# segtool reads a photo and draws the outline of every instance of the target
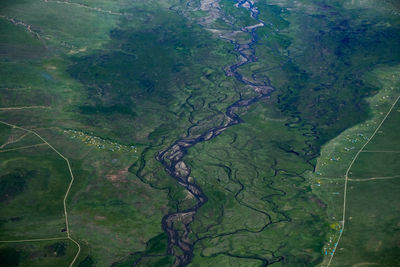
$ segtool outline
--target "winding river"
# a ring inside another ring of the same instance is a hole
[[[247,0],[238,0],[236,6],[238,8],[246,8],[249,12],[252,18],[256,20],[259,24],[241,28],[241,31],[250,34],[251,38],[248,43],[241,44],[233,39],[228,40],[235,46],[234,51],[239,54],[239,61],[236,63],[225,68],[225,75],[233,77],[242,83],[253,88],[256,93],[255,97],[247,99],[239,99],[228,107],[226,108],[225,115],[226,119],[222,125],[206,130],[199,136],[192,138],[188,137],[177,140],[168,147],[157,154],[156,158],[165,168],[167,172],[193,195],[197,203],[191,208],[181,211],[169,213],[162,218],[162,227],[168,236],[168,253],[175,256],[176,260],[173,266],[187,266],[192,260],[194,247],[188,236],[190,232],[190,225],[194,218],[199,208],[207,202],[207,197],[200,187],[194,183],[190,175],[191,173],[190,167],[184,162],[184,158],[187,153],[188,149],[194,146],[198,143],[208,141],[219,135],[230,127],[243,122],[237,113],[239,108],[247,107],[263,99],[268,98],[271,93],[275,89],[267,82],[257,82],[254,78],[251,80],[244,77],[238,72],[238,68],[246,64],[257,61],[255,54],[254,45],[257,41],[257,36],[256,29],[265,25],[258,17],[258,11],[251,1]],[[205,1],[211,8],[217,1]],[[174,247],[178,247],[182,252],[176,253]],[[183,232],[181,228],[177,229],[177,224],[183,225]]]

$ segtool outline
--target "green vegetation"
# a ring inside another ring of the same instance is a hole
[[[85,259],[78,264],[78,267],[89,267],[93,266],[94,262],[92,258],[89,256],[88,255]]]
[[[362,153],[357,159],[357,161],[352,168],[349,178],[360,178],[387,177],[392,177],[398,175],[400,170],[399,163],[400,157],[399,153],[382,153]]]
[[[28,179],[32,177],[35,177],[36,175],[35,171],[29,171],[25,169],[15,169],[14,172],[4,175],[0,178],[0,201],[4,201],[14,197],[15,196],[22,192],[25,188]]]
[[[312,166],[306,161],[308,148],[305,142],[312,140],[310,136],[298,135],[296,131],[288,132],[285,125],[288,120],[270,111],[271,101],[257,104],[257,105],[242,118],[246,122],[229,130],[223,135],[207,143],[200,144],[188,154],[188,162],[192,167],[196,183],[201,185],[209,199],[207,203],[198,213],[193,226],[193,239],[198,241],[195,248],[196,255],[192,266],[202,266],[219,255],[248,258],[245,264],[255,261],[259,264],[264,261],[279,261],[283,255],[288,263],[295,265],[310,264],[317,264],[321,257],[320,251],[323,245],[327,226],[323,217],[326,204],[312,194],[308,182],[301,176],[308,170],[312,170]]]
[[[265,6],[271,11],[265,13],[275,17],[271,26],[260,29],[261,42],[268,46],[258,48],[259,52],[260,62],[270,62],[267,69],[259,67],[258,73],[269,77],[274,85],[281,89],[279,99],[281,108],[287,115],[298,116],[314,126],[319,138],[318,144],[322,144],[337,135],[345,129],[368,117],[368,108],[364,98],[373,94],[379,89],[364,79],[363,75],[379,64],[389,64],[396,63],[400,57],[399,51],[395,48],[400,39],[397,18],[385,17],[376,14],[372,15],[370,10],[348,10],[341,7],[341,1],[325,1],[326,3],[313,4],[309,0],[302,6],[290,5],[290,13],[282,11],[275,6]],[[269,5],[275,3],[285,7],[280,1],[268,1]],[[285,17],[285,21],[277,19],[275,14]],[[383,22],[392,23],[397,27],[389,27]],[[270,64],[276,61],[275,57],[281,60],[275,64]],[[270,54],[274,55],[271,63]]]
[[[19,253],[15,249],[9,248],[4,248],[0,250],[0,257],[2,264],[4,264],[6,266],[18,266],[19,262],[19,257],[20,257]]]
[[[338,250],[333,259],[331,266],[349,266],[364,262],[373,263],[382,266],[396,266],[399,260],[398,233],[399,214],[398,197],[400,190],[399,180],[391,179],[386,180],[359,182],[350,181],[348,185],[348,191],[347,220],[344,232],[341,240],[338,246]]]
[[[174,258],[166,254],[167,246],[167,234],[163,233],[159,235],[154,237],[147,242],[145,251],[141,252],[134,253],[124,259],[120,262],[113,264],[113,267],[118,267],[131,266],[134,264],[139,264],[139,266],[167,266],[173,264]]]
[[[327,263],[342,228],[343,192],[345,174],[354,156],[372,134],[398,95],[399,80],[400,38],[399,4],[395,1],[367,1],[260,0],[253,3],[264,26],[253,29],[257,36],[240,29],[260,23],[245,6],[239,7],[234,0],[221,0],[212,8],[199,1],[158,1],[99,0],[43,1],[6,0],[0,2],[0,121],[34,131],[57,150],[59,154],[35,134],[0,123],[0,251],[0,261],[7,266],[69,266],[78,251],[76,244],[66,238],[66,221],[63,201],[66,196],[69,233],[82,247],[74,266],[171,266],[176,259],[168,253],[168,235],[162,231],[161,220],[167,214],[192,208],[198,201],[169,174],[155,156],[179,139],[198,137],[211,128],[227,124],[226,108],[239,99],[246,100],[255,96],[254,86],[246,85],[224,72],[245,56],[256,60],[238,67],[238,76],[253,83],[273,86],[276,90],[267,98],[248,107],[234,110],[244,121],[206,142],[200,142],[188,149],[184,161],[191,171],[190,179],[204,191],[209,201],[196,212],[186,242],[194,247],[191,266],[258,266],[272,263],[276,266],[316,266]],[[398,104],[372,140],[360,154],[349,172],[346,227],[331,266],[344,266],[371,261],[383,266],[394,266],[397,261],[398,195],[399,148],[398,139],[399,121]],[[249,44],[253,36],[254,40],[240,57],[233,44]],[[71,178],[66,159],[70,163],[74,181],[68,196],[67,191]],[[61,238],[62,239],[12,243],[6,241]],[[184,233],[183,224],[176,224],[177,233]],[[381,181],[368,178],[390,177]]]
[[[235,7],[236,1],[230,0],[224,0],[220,1],[221,8],[225,15],[229,20],[230,18],[233,28],[239,28],[249,26],[253,26],[251,25],[257,24],[256,20],[250,17],[250,13],[245,9],[243,8],[239,8]],[[224,21],[219,20],[220,24],[225,24],[225,28],[226,27],[226,23],[222,22]]]
[[[48,147],[34,147],[21,150],[0,153],[2,174],[1,177],[1,235],[2,240],[41,238],[52,237],[59,237],[64,236],[61,230],[65,228],[65,221],[63,217],[63,198],[70,179],[65,161],[59,158],[53,151],[49,151]]]
[[[394,152],[386,152],[378,150],[382,152],[367,152],[371,147],[378,149],[380,144],[387,149],[391,143],[393,149],[398,148],[399,139],[391,132],[399,127],[399,104],[397,104],[379,129],[379,135],[373,137],[373,138],[364,149],[365,153],[361,153],[350,170],[351,174],[347,192],[348,196],[348,211],[345,216],[348,220],[338,252],[333,262],[335,266],[339,266],[361,262],[371,262],[383,266],[395,266],[399,260],[399,248],[397,243],[398,237],[397,233],[399,220],[398,215],[399,211],[398,206],[399,184],[398,153]]]
[[[400,130],[400,105],[397,104],[392,111],[388,116],[383,125],[382,125],[372,141],[365,147],[364,151],[391,151],[395,152],[400,150],[400,142],[397,137],[399,136],[397,134]],[[389,96],[383,96],[387,98]]]
[[[393,153],[398,145],[398,139],[394,133],[398,125],[398,103],[373,137],[358,156],[356,160],[349,170],[349,177],[347,188],[345,225],[343,234],[336,249],[335,255],[332,259],[331,266],[344,266],[364,263],[375,264],[382,266],[395,266],[397,261],[396,226],[398,222],[397,210],[398,173],[397,164],[390,164],[397,159],[397,154]],[[381,89],[379,93],[373,97],[368,99],[369,104],[372,108],[372,118],[346,131],[325,145],[319,158],[315,174],[309,176],[316,183],[312,190],[328,202],[328,209],[333,225],[329,240],[325,247],[329,252],[324,263],[328,263],[342,227],[341,222],[343,211],[343,189],[345,174],[356,154],[369,139],[382,121],[399,95],[398,85],[400,76],[398,74],[399,66],[393,67],[378,68],[367,77],[374,81]],[[394,148],[391,153],[386,152],[390,147]]]
[[[174,13],[160,10],[156,13],[149,9],[141,16],[152,17],[152,22],[145,25],[139,30],[131,27],[132,22],[123,19],[124,28],[111,31],[111,41],[104,50],[88,56],[73,58],[74,63],[68,70],[71,75],[76,78],[86,86],[88,98],[79,108],[79,117],[84,120],[86,125],[93,126],[96,131],[105,131],[96,126],[107,124],[111,133],[118,133],[118,138],[126,142],[134,139],[141,142],[157,142],[161,135],[179,135],[189,127],[188,118],[197,121],[214,113],[212,100],[223,97],[222,92],[227,92],[228,86],[232,86],[231,82],[223,83],[227,80],[223,75],[221,67],[233,59],[228,53],[229,44],[212,39],[210,35],[195,24],[189,24],[185,19],[181,18]],[[205,109],[198,116],[196,111],[191,113],[191,102],[195,103],[204,101],[204,105],[209,104],[209,110]],[[135,132],[126,127],[127,124],[135,125]],[[223,106],[229,98],[217,104]],[[228,92],[231,95],[236,92]]]
[[[57,266],[63,266],[72,260],[77,251],[76,247],[72,242],[64,240],[58,241],[44,241],[36,242],[18,243],[0,244],[0,258],[3,266]]]

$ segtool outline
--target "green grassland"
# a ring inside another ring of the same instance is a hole
[[[2,166],[1,185],[1,191],[2,199],[1,208],[2,212],[1,219],[2,223],[1,227],[2,231],[1,236],[1,240],[28,239],[65,236],[62,231],[65,227],[65,221],[63,217],[63,198],[70,179],[67,170],[67,166],[64,161],[46,147],[36,147],[34,148],[21,150],[13,152],[7,152],[1,153]]]
[[[333,266],[340,266],[354,264],[361,262],[367,262],[376,264],[382,266],[396,266],[399,260],[398,232],[399,226],[399,183],[398,154],[391,152],[367,152],[372,148],[379,149],[390,148],[395,149],[398,147],[399,139],[393,132],[399,127],[399,104],[397,104],[379,129],[379,134],[372,139],[364,149],[365,153],[361,153],[350,170],[348,189],[348,202],[346,216],[348,220],[341,242],[338,247],[338,251],[333,261]]]
[[[333,260],[331,266],[353,266],[357,264],[366,263],[382,266],[397,266],[399,259],[398,235],[399,223],[399,179],[386,179],[385,180],[360,182],[352,181],[348,182],[348,191],[347,220],[344,232]]]
[[[398,178],[397,180],[398,170],[396,162],[397,154],[384,152],[367,152],[371,151],[385,151],[389,149],[395,151],[399,139],[394,132],[398,126],[398,103],[392,110],[375,135],[363,149],[349,171],[349,180],[347,185],[346,220],[344,231],[330,266],[352,266],[363,263],[373,264],[381,266],[396,266],[397,241],[396,229],[398,222],[398,218],[396,210],[398,205]],[[314,181],[313,191],[328,203],[328,213],[331,217],[332,230],[330,236],[330,240],[325,247],[329,253],[323,263],[327,264],[340,232],[343,209],[343,194],[345,174],[357,152],[370,138],[382,121],[399,95],[399,83],[398,66],[378,68],[368,75],[367,79],[374,80],[376,85],[381,88],[380,92],[368,100],[373,115],[370,119],[354,127],[347,130],[324,146],[317,164],[316,171],[310,178]]]
[[[304,0],[308,5],[298,7],[293,5],[288,9],[282,9],[277,6],[287,7],[291,5],[286,1],[268,1],[277,5],[264,5],[262,0],[258,5],[272,25],[258,30],[266,38],[259,41],[266,46],[257,46],[256,52],[260,60],[254,64],[250,64],[240,70],[245,75],[254,75],[260,78],[268,76],[273,84],[279,88],[279,106],[285,116],[292,116],[286,124],[294,131],[301,131],[310,139],[304,140],[309,146],[297,150],[291,147],[293,142],[284,138],[285,129],[279,130],[279,139],[285,146],[270,147],[256,134],[254,129],[246,131],[247,141],[245,146],[236,149],[241,156],[231,158],[234,150],[231,146],[241,137],[238,133],[229,141],[223,142],[222,137],[204,145],[204,156],[196,155],[191,162],[194,177],[205,177],[201,187],[210,189],[207,195],[214,197],[204,206],[211,210],[204,217],[203,233],[207,242],[203,241],[201,233],[192,239],[202,239],[195,245],[201,247],[192,265],[201,264],[204,259],[208,262],[217,256],[234,251],[238,253],[230,257],[249,255],[271,257],[273,250],[261,252],[245,241],[248,235],[241,233],[244,228],[250,231],[254,231],[265,223],[265,214],[259,211],[259,217],[255,216],[251,208],[243,209],[246,204],[240,202],[243,189],[250,187],[237,177],[253,182],[262,175],[261,171],[253,169],[258,159],[257,147],[251,144],[255,142],[268,152],[268,157],[264,155],[263,170],[270,164],[265,162],[276,160],[279,154],[275,155],[278,147],[289,153],[299,151],[303,153],[303,162],[313,158],[320,145],[350,126],[371,116],[370,106],[374,109],[379,103],[379,112],[387,110],[396,95],[396,76],[397,67],[378,69],[373,75],[369,72],[380,64],[393,64],[399,60],[398,50],[392,38],[399,38],[393,29],[381,22],[386,19],[393,25],[398,25],[398,19],[394,17],[383,18],[382,13],[373,14],[369,8],[359,13],[342,9],[339,2],[316,5]],[[315,177],[308,182],[322,200],[318,200],[312,193],[303,193],[323,206],[329,206],[322,221],[314,220],[314,230],[323,227],[328,248],[333,246],[340,228],[337,222],[341,217],[343,201],[344,172],[351,160],[352,153],[366,137],[366,133],[354,131],[346,139],[347,144],[334,152],[322,153],[322,157],[328,159],[318,161]],[[313,265],[312,253],[308,251],[309,259],[302,259],[298,256],[302,248],[308,246],[294,239],[288,239],[293,241],[294,250],[299,262],[294,261],[290,255],[290,242],[284,243],[289,251],[281,252],[287,257],[282,264],[299,264],[303,260]],[[253,188],[262,187],[262,192],[267,194],[265,187],[252,185],[252,191],[243,198],[255,205],[262,198],[255,193]],[[370,103],[365,102],[364,98],[374,94],[385,86],[385,95],[378,95],[383,98]],[[396,161],[395,156],[379,170],[385,169],[389,174],[396,173]],[[302,167],[293,159],[285,158],[285,168],[290,169],[290,164],[301,173]],[[270,125],[264,134],[270,137],[277,127]],[[313,248],[313,252],[324,254],[323,248],[317,245]],[[360,18],[370,18],[369,25],[364,25]],[[369,132],[374,130],[370,125],[376,121],[365,123]],[[231,130],[233,131],[245,126],[249,119],[246,114],[244,125]],[[263,128],[252,120],[250,125],[256,125],[257,129]],[[243,207],[232,206],[235,200]],[[365,165],[360,163],[360,169],[367,171]],[[276,203],[273,209],[270,205],[268,211],[278,209]],[[270,233],[280,233],[271,227]],[[197,173],[196,168],[208,170]],[[252,252],[243,253],[250,246]],[[306,18],[303,13],[314,13]],[[267,232],[268,226],[257,237]],[[228,207],[238,211],[232,214]],[[318,244],[317,234],[315,238],[312,242]],[[377,76],[384,85],[375,81]],[[352,40],[346,40],[345,36],[352,36]],[[308,230],[303,229],[298,231],[305,234]],[[198,217],[194,225],[201,223]],[[232,250],[240,244],[244,247]],[[372,46],[374,53],[367,52]],[[236,167],[240,161],[244,166]],[[369,164],[370,168],[374,168],[375,164]],[[207,154],[208,160],[202,160]],[[268,207],[264,202],[261,207]],[[209,217],[216,217],[213,222]],[[266,241],[262,244],[275,243]],[[302,214],[304,220],[308,215]],[[210,177],[218,177],[217,181]],[[219,192],[226,190],[224,195]],[[211,230],[214,234],[208,235]],[[389,194],[395,196],[395,192]]]
[[[185,193],[164,174],[166,188],[152,188],[144,184],[127,170],[147,146],[157,146],[162,136],[173,138],[193,124],[192,134],[207,126],[205,119],[232,102],[236,92],[234,83],[223,75],[222,66],[235,58],[226,52],[230,45],[221,41],[217,42],[206,32],[194,24],[190,25],[158,1],[143,3],[85,1],[78,5],[45,1],[30,2],[22,1],[8,1],[1,4],[2,17],[1,76],[1,120],[35,130],[69,159],[76,179],[67,204],[69,211],[71,234],[83,247],[78,261],[88,265],[101,263],[107,265],[124,258],[131,253],[145,251],[148,240],[161,233],[160,222],[163,215],[176,204],[168,199],[184,198]],[[7,205],[11,214],[6,213],[1,233],[11,239],[45,237],[43,233],[63,235],[61,231],[65,226],[63,214],[62,200],[70,178],[63,160],[56,155],[47,161],[45,151],[55,154],[46,147],[33,148],[1,153],[6,159],[15,161],[15,169],[24,166],[64,178],[65,184],[60,184],[54,192],[43,194],[39,200],[53,205],[47,214],[28,207],[13,209]],[[31,145],[30,134],[15,143],[8,144],[3,149],[13,149]],[[18,197],[27,202],[39,193],[33,183],[31,190],[20,191]],[[39,228],[32,228],[25,221],[13,222],[9,219],[18,216],[27,219],[34,215]],[[98,11],[98,7],[116,13],[127,12],[135,16],[116,15]],[[10,138],[8,127],[2,127],[2,142]],[[11,166],[4,166],[2,175],[6,178],[12,174]],[[39,175],[34,183],[45,184],[47,175]],[[25,253],[28,248],[19,245],[17,252]],[[63,258],[66,266],[72,258]],[[210,47],[220,47],[210,54]],[[17,153],[22,153],[25,157],[20,160]],[[55,171],[57,164],[64,165]],[[12,109],[15,107],[27,107],[23,109]],[[22,24],[13,24],[11,19]],[[30,186],[31,179],[24,183]],[[84,4],[95,9],[80,6]]]
[[[399,140],[396,138],[398,137],[397,133],[399,132],[400,108],[399,104],[396,105],[385,121],[383,125],[382,125],[372,141],[365,147],[364,151],[398,151],[400,148]]]
[[[25,243],[20,243],[0,244],[0,258],[3,266],[62,266],[71,261],[75,255],[77,250],[76,246],[72,242],[65,240],[55,240],[51,241],[45,241]]]
[[[260,43],[267,44],[258,48],[260,62],[269,62],[266,69],[260,66],[258,72],[260,76],[265,75],[282,90],[279,98],[282,109],[289,115],[301,114],[300,117],[313,125],[319,136],[319,143],[322,144],[347,128],[368,117],[368,107],[363,99],[379,90],[363,78],[364,74],[372,70],[373,66],[383,63],[397,62],[400,55],[394,39],[399,40],[398,21],[396,17],[384,16],[380,13],[372,14],[373,10],[343,9],[341,1],[322,1],[318,3],[307,1],[297,5],[291,1],[268,1],[268,5],[263,9],[269,9],[267,20],[274,14],[276,18],[269,27],[260,28]],[[286,11],[282,10],[270,4],[286,7]],[[269,54],[273,55],[271,62]]]
[[[199,212],[193,225],[193,239],[198,241],[196,245],[197,252],[192,266],[203,266],[203,264],[217,264],[220,254],[249,260],[245,264],[252,264],[257,258],[259,266],[265,260],[272,262],[284,257],[283,263],[297,265],[317,264],[320,260],[322,247],[328,226],[323,218],[326,205],[312,194],[308,183],[302,175],[307,171],[313,170],[306,157],[308,148],[305,142],[313,139],[300,134],[296,131],[287,131],[286,124],[288,120],[268,108],[269,102],[258,104],[243,117],[246,123],[232,128],[225,134],[208,143],[200,144],[188,154],[188,162],[192,167],[196,183],[200,184],[209,198],[208,202]]]
[[[65,155],[70,160],[76,180],[68,201],[71,233],[82,246],[81,256],[77,261],[87,266],[102,263],[109,265],[133,251],[145,250],[146,243],[152,236],[162,233],[159,224],[162,214],[168,210],[167,192],[149,188],[127,171],[129,167],[137,158],[143,148],[132,136],[125,136],[115,130],[110,134],[106,127],[97,128],[97,134],[85,123],[91,118],[79,112],[85,98],[83,86],[71,78],[67,70],[80,53],[97,48],[110,39],[110,30],[116,27],[116,17],[79,7],[53,3],[20,1],[3,3],[1,11],[9,17],[33,25],[32,29],[40,34],[39,40],[20,25],[13,25],[7,20],[1,20],[2,47],[1,90],[1,108],[28,107],[27,109],[5,109],[0,112],[1,119],[36,131]],[[13,198],[2,204],[2,240],[12,240],[30,238],[42,238],[66,235],[60,231],[65,227],[62,202],[70,179],[65,161],[45,146],[36,148],[24,149],[2,153],[2,186],[7,195],[14,194]],[[37,256],[41,266],[68,265],[73,257],[57,258],[58,263],[42,253]],[[17,142],[8,144],[2,149],[9,150],[34,144],[30,134]],[[2,245],[14,248],[23,255],[36,254],[40,247],[31,248],[23,245]],[[1,126],[1,144],[10,138],[10,128]],[[105,114],[101,119],[105,121],[110,114],[107,110],[99,110]],[[21,45],[17,53],[9,50],[16,44]],[[73,243],[68,245],[73,247],[71,254],[77,253]],[[140,127],[136,127],[135,135],[140,135]],[[55,18],[50,14],[65,14]],[[113,8],[119,8],[118,3],[114,3]],[[13,181],[15,176],[22,181]],[[109,1],[106,6],[100,8],[109,8]],[[121,139],[128,142],[120,144]]]
[[[56,130],[40,130],[40,135],[61,151],[70,160],[76,181],[67,205],[69,212],[69,225],[72,229],[70,234],[74,237],[78,236],[82,248],[81,261],[89,254],[93,262],[105,262],[110,264],[119,258],[123,258],[133,250],[143,250],[148,239],[160,232],[159,223],[161,216],[168,208],[163,200],[157,203],[157,199],[167,198],[161,193],[141,183],[127,171],[130,164],[138,158],[137,154],[141,151],[141,147],[127,148],[108,141],[94,138],[89,142],[80,135],[65,136],[64,131]],[[2,158],[1,177],[2,214],[1,223],[2,240],[40,239],[44,238],[65,237],[65,222],[62,203],[70,178],[66,163],[60,156],[46,146],[26,148],[30,144],[43,144],[36,139],[33,143],[23,139],[12,144],[14,148],[4,147],[0,154]],[[54,264],[48,256],[40,254],[37,260],[48,266]],[[31,253],[25,245],[16,247],[18,253],[27,254]],[[56,259],[66,265],[74,257],[65,257]],[[17,140],[21,135],[21,131],[12,131],[13,138],[7,140]],[[23,145],[18,148],[17,143],[25,141]],[[29,138],[28,134],[23,138]],[[70,246],[75,246],[72,242]],[[105,247],[105,243],[110,245]]]
[[[66,162],[54,151],[40,139],[31,133],[18,129],[12,129],[8,126],[2,126],[8,128],[9,131],[2,131],[2,138],[4,142],[1,147],[0,151],[1,165],[0,169],[1,181],[1,240],[11,240],[45,238],[61,237],[65,237],[65,223],[63,205],[64,196],[71,179],[68,170]]]
[[[110,1],[102,0],[40,1],[8,0],[0,2],[0,120],[35,131],[69,160],[75,180],[66,201],[71,237],[82,246],[75,266],[132,266],[170,266],[175,259],[167,253],[167,238],[160,225],[164,214],[192,207],[196,202],[187,191],[168,175],[154,156],[178,138],[195,136],[225,121],[224,109],[240,98],[248,98],[253,94],[252,89],[225,75],[223,69],[238,60],[233,45],[215,36],[198,23],[207,11],[193,11],[190,6],[199,6],[200,1]],[[200,143],[190,149],[185,160],[192,170],[192,176],[208,197],[208,202],[200,208],[191,227],[190,241],[194,243],[194,259],[190,266],[259,266],[268,262],[276,266],[316,266],[325,260],[324,247],[331,249],[339,233],[343,199],[344,174],[354,154],[363,144],[387,111],[398,91],[400,26],[395,1],[310,1],[261,0],[255,3],[266,26],[257,29],[258,39],[254,46],[258,61],[239,68],[239,72],[250,79],[269,82],[277,89],[270,98],[238,112],[244,121],[209,142]],[[4,241],[38,238],[66,237],[63,199],[71,179],[65,160],[34,134],[0,124],[0,239]],[[339,249],[332,263],[340,266],[367,261],[390,265],[396,255],[395,214],[398,187],[396,179],[381,181],[349,182],[349,216],[353,216],[343,235],[343,250]],[[9,266],[69,266],[77,252],[77,246],[67,239],[35,242],[0,243],[0,258]],[[398,175],[398,154],[361,153],[349,178],[355,179]],[[210,27],[223,31],[233,31],[257,23],[245,8],[236,8],[234,0],[223,0],[219,2],[221,15]],[[397,107],[365,150],[397,150],[398,111]],[[238,41],[247,40],[251,35],[240,33]],[[366,192],[380,198],[372,203]]]
[[[370,178],[379,177],[392,177],[398,175],[399,171],[399,163],[400,158],[398,153],[391,153],[378,153],[363,153],[357,158],[357,162],[352,167],[350,175],[349,173],[349,178],[356,179]]]

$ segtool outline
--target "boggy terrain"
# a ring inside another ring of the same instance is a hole
[[[206,0],[174,1],[4,1],[0,6],[1,39],[0,52],[1,75],[0,120],[6,123],[0,127],[2,204],[0,257],[11,264],[48,266],[76,264],[80,266],[314,266],[329,262],[330,242],[336,235],[341,202],[332,200],[341,184],[330,187],[316,187],[315,170],[321,147],[338,134],[370,117],[373,107],[365,99],[376,94],[382,86],[369,75],[377,68],[398,65],[400,57],[397,45],[400,39],[398,8],[393,1],[287,1],[283,0],[261,1]],[[46,144],[12,125],[34,131],[61,153],[53,153]],[[75,179],[69,194],[64,195],[71,177],[60,155],[68,159]],[[38,203],[22,209],[14,209],[21,203]],[[68,211],[68,220],[61,216],[63,207]],[[78,244],[66,239],[65,227],[68,233]],[[16,177],[19,183],[13,183],[11,177]],[[49,187],[53,194],[44,194]]]
[[[188,149],[196,145],[197,143],[211,140],[232,126],[242,122],[240,118],[235,112],[241,108],[245,108],[269,96],[273,89],[269,83],[265,82],[249,81],[238,73],[237,69],[247,63],[256,61],[254,49],[252,47],[256,41],[257,37],[255,29],[264,25],[258,18],[258,10],[252,6],[252,3],[248,1],[240,1],[236,7],[246,7],[249,11],[252,18],[260,23],[253,27],[245,27],[240,30],[245,33],[251,32],[251,38],[249,42],[242,44],[233,39],[229,40],[235,45],[235,51],[242,57],[241,61],[225,68],[227,76],[233,76],[240,82],[251,87],[257,95],[251,98],[243,99],[238,100],[227,108],[225,112],[226,117],[220,126],[207,129],[201,134],[193,137],[189,135],[182,139],[176,141],[168,148],[160,152],[157,156],[157,160],[161,162],[165,167],[167,172],[186,188],[191,196],[195,198],[198,203],[189,209],[168,214],[162,220],[163,228],[168,233],[169,249],[170,253],[176,256],[175,266],[186,265],[191,262],[193,255],[193,246],[188,236],[190,233],[190,225],[195,217],[197,210],[207,202],[207,196],[203,193],[201,188],[193,182],[193,177],[190,177],[190,168],[184,163],[183,159],[186,154]],[[210,1],[206,3],[202,2],[201,10],[212,10],[216,8],[217,1]],[[174,226],[181,222],[183,224],[184,232],[180,234]],[[176,254],[176,248],[179,248],[183,255]],[[214,16],[212,11],[210,16]],[[217,14],[216,18],[221,18]]]

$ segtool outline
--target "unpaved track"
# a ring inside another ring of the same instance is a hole
[[[398,96],[385,116],[366,143],[364,144],[354,157],[346,171],[345,178],[344,195],[343,208],[342,227],[332,255],[331,256],[327,265],[327,267],[329,267],[331,263],[336,251],[345,227],[346,208],[347,192],[347,186],[349,179],[348,177],[350,170],[354,164],[357,159],[359,155],[374,137],[381,127],[397,103],[400,97],[400,96]]]
[[[81,249],[79,243],[70,236],[68,217],[67,207],[66,202],[68,196],[71,188],[74,181],[74,177],[70,164],[69,160],[56,149],[49,143],[37,133],[35,131],[27,129],[2,121],[0,121],[0,124],[6,125],[13,128],[22,130],[33,134],[43,141],[46,144],[62,158],[66,161],[69,171],[71,179],[63,200],[64,212],[66,227],[67,239],[68,239],[77,245],[78,249],[78,250],[74,258],[70,264],[70,267],[73,266],[80,253]],[[15,241],[18,242],[25,242],[36,241],[53,240],[53,237],[48,239],[38,240],[39,239],[34,239],[23,241]],[[4,242],[13,242],[11,241],[1,241]],[[54,239],[58,239],[59,238],[54,238]]]
[[[46,106],[24,106],[22,107],[6,107],[0,108],[0,111],[16,110],[31,109],[43,108],[44,109],[49,109],[52,107]]]
[[[38,144],[26,146],[16,148],[8,149],[0,150],[0,153],[14,151],[24,149],[36,147],[46,145],[48,144],[43,143],[39,143],[41,144]]]
[[[384,180],[398,178],[400,177],[400,175],[395,175],[397,176],[381,177],[376,177],[360,179],[350,178],[349,177],[348,181],[355,181],[360,182],[378,180]]]
[[[0,243],[13,243],[30,242],[46,241],[55,240],[62,240],[69,239],[66,237],[56,237],[52,238],[48,238],[38,239],[33,239],[17,240],[1,240]]]

